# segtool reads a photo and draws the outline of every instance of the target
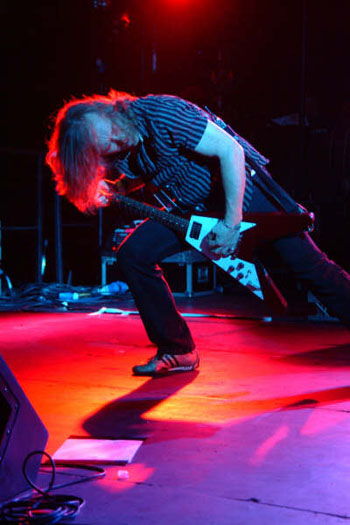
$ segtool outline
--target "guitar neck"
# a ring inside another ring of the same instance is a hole
[[[147,204],[135,200],[123,195],[114,192],[113,200],[118,206],[134,213],[139,217],[144,219],[149,218],[161,223],[184,236],[185,236],[189,225],[189,220],[172,214]]]

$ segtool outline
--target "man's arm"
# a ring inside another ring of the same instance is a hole
[[[239,236],[239,224],[242,219],[242,214],[243,200],[245,185],[245,164],[243,148],[228,134],[214,123],[209,120],[206,129],[195,151],[203,155],[218,158],[220,163],[220,169],[225,196],[225,213],[224,220],[219,222],[217,226],[213,229],[209,237],[208,242],[209,247],[212,252],[218,255],[227,255],[232,252],[236,246]],[[237,226],[236,230],[233,226]]]

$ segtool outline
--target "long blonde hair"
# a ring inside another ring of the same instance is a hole
[[[130,103],[136,98],[127,93],[112,90],[107,96],[98,95],[86,96],[80,99],[74,99],[64,105],[59,111],[55,119],[54,129],[48,144],[49,150],[46,157],[46,162],[51,168],[56,185],[56,191],[61,195],[65,195],[80,211],[92,213],[96,210],[96,194],[99,183],[105,176],[105,172],[95,137],[86,115],[93,113],[115,122],[127,133],[134,134],[138,127]]]

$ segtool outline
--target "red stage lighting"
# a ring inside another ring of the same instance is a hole
[[[120,22],[125,28],[129,26],[131,22],[131,20],[129,14],[125,12],[125,14],[124,12],[120,18]]]

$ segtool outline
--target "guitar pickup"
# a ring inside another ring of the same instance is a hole
[[[190,238],[197,240],[199,239],[200,234],[202,226],[200,223],[194,221],[191,228],[190,234]]]

